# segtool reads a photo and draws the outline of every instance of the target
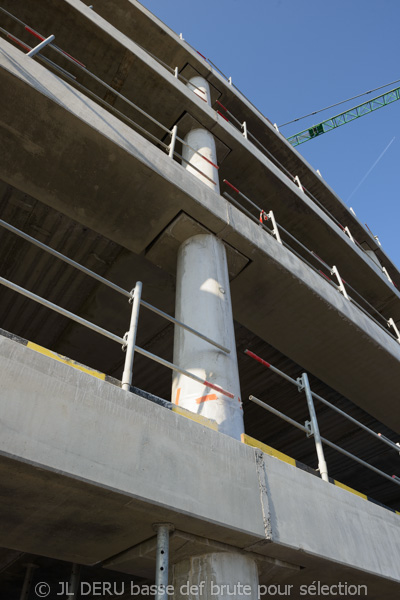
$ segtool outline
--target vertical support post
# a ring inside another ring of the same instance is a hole
[[[245,120],[242,124],[243,134],[243,135],[247,140],[248,138],[248,134],[247,123]]]
[[[170,523],[157,523],[152,526],[157,532],[156,568],[156,575],[155,579],[156,589],[155,600],[168,600],[167,588],[168,584],[169,558],[169,539],[170,531],[174,531],[174,525]]]
[[[175,146],[176,142],[177,134],[177,125],[176,125],[172,128],[171,137],[171,142],[169,146],[169,157],[172,158],[174,157]]]
[[[175,67],[174,71],[174,75],[177,79],[178,77],[179,71],[178,67]]]
[[[78,596],[77,594],[79,585],[80,575],[80,565],[73,563],[72,566],[70,578],[69,582],[68,595],[69,600],[75,600]]]
[[[299,177],[297,176],[295,176],[294,181],[303,193],[304,193],[304,189],[302,185]]]
[[[340,275],[336,266],[334,265],[331,270],[331,274],[336,276],[338,282],[339,290],[348,301],[349,299],[349,298],[342,279],[341,279]]]
[[[228,80],[229,85],[232,85],[232,77],[229,77]]]
[[[399,330],[396,325],[393,319],[394,318],[390,318],[387,323],[390,328],[391,326],[394,330],[397,337],[397,340],[400,344],[400,334]]]
[[[122,377],[122,389],[129,391],[132,380],[132,371],[138,324],[138,321],[140,305],[142,289],[142,282],[137,282],[133,291],[133,295],[129,302],[131,302],[133,298],[130,325],[129,331],[125,334],[124,339],[126,339],[126,355],[123,374]]]
[[[34,571],[37,567],[37,565],[29,563],[26,566],[26,571],[23,586],[21,591],[20,600],[26,600],[28,599],[31,586],[33,577],[33,573]]]
[[[270,219],[273,227],[272,232],[278,242],[278,243],[282,244],[282,242],[278,228],[274,215],[273,211],[271,210],[268,214],[268,216]]]
[[[355,241],[347,225],[344,229],[345,233],[346,233],[353,243],[355,243]]]
[[[386,268],[383,265],[382,270],[386,276],[389,281],[393,284],[393,281],[390,276]]]
[[[301,378],[298,379],[299,385],[299,391],[305,391],[307,402],[311,421],[312,431],[314,438],[318,460],[318,464],[321,477],[324,482],[329,482],[328,472],[323,450],[314,404],[311,391],[307,373],[303,373]]]
[[[55,39],[55,35],[50,35],[49,37],[45,39],[39,44],[35,47],[30,50],[27,54],[27,56],[32,57],[39,53],[41,50]]]

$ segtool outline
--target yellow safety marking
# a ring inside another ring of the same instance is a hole
[[[73,360],[58,354],[47,349],[34,343],[28,341],[27,347],[36,351],[44,355],[54,359],[65,364],[90,375],[98,378],[105,381],[106,375],[96,370],[88,368],[78,363]]]
[[[241,434],[241,441],[247,445],[260,449],[265,453],[278,459],[288,463],[296,467],[296,460],[257,440],[245,434]],[[333,479],[333,483],[337,486],[345,490],[366,500],[368,500],[368,496],[349,487]],[[400,511],[395,511],[396,514],[400,515]]]
[[[366,500],[368,500],[368,499],[367,495],[364,494],[357,491],[350,487],[335,480],[334,479],[334,484],[339,487],[349,492],[362,498]]]
[[[265,453],[282,461],[292,465],[296,467],[296,461],[292,458],[281,452],[245,434],[241,434],[241,441],[247,445],[260,449]]]
[[[215,431],[218,431],[218,426],[216,422],[205,417],[175,405],[171,405],[172,411],[193,421],[209,428]]]

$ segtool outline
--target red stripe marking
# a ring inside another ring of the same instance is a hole
[[[269,368],[271,365],[260,357],[252,352],[246,349],[244,353],[254,359],[258,362],[265,366],[265,367]]]
[[[227,111],[227,109],[220,101],[216,100],[217,104],[225,111]]]
[[[203,396],[196,399],[196,403],[199,404],[200,404],[207,401],[217,400],[218,398],[216,394],[210,394]]]
[[[343,227],[340,223],[338,224],[340,228],[344,231],[345,231],[345,227]]]
[[[86,65],[85,65],[81,62],[65,51],[61,50],[63,54],[64,54],[70,58],[78,64],[85,68],[86,68]]]
[[[228,122],[230,121],[221,113],[221,112],[217,110],[216,112],[224,119]]]
[[[217,169],[219,169],[219,166],[215,164],[210,160],[203,155],[199,153],[200,156],[206,161],[210,164]]]
[[[196,95],[202,100],[207,103],[207,99],[201,96],[196,92],[198,91],[194,91],[195,95]]]
[[[329,281],[331,281],[331,280],[325,273],[320,270],[319,269],[319,273]]]
[[[32,50],[30,49],[32,48],[22,42],[17,38],[16,38],[10,34],[7,34],[7,37],[13,41],[26,50],[28,51]]]
[[[228,397],[233,399],[234,398],[234,394],[232,394],[219,386],[216,385],[211,383],[206,380],[205,379],[203,383],[206,385],[206,386],[219,392]]]
[[[227,180],[225,179],[224,178],[223,183],[224,183],[233,189],[235,192],[240,194],[240,191]]]
[[[41,40],[41,41],[45,40],[45,37],[44,37],[40,34],[28,26],[25,26],[25,30],[26,30],[37,38]]]
[[[196,51],[203,59],[207,61],[207,58],[202,54],[198,51],[196,49]]]

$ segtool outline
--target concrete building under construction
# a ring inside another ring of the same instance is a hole
[[[135,0],[35,0],[1,0],[1,74],[0,337],[1,465],[0,590],[6,600],[42,598],[147,598],[151,592],[159,599],[303,597],[397,599],[400,593],[400,407],[400,273],[375,238],[283,136],[216,67]]]

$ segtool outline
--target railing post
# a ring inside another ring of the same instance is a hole
[[[307,401],[311,422],[311,432],[314,438],[318,460],[319,471],[323,481],[329,482],[327,466],[324,455],[323,448],[316,415],[314,404],[310,387],[307,373],[303,373],[301,378],[297,380],[299,384],[299,391],[305,391]]]
[[[26,563],[26,571],[23,586],[21,591],[20,600],[26,600],[28,599],[33,577],[33,573],[34,571],[37,567],[37,565],[28,563],[27,565]]]
[[[174,157],[175,147],[177,135],[177,125],[176,125],[172,128],[171,135],[171,142],[169,148],[168,147],[169,153],[169,157],[172,158]]]
[[[248,134],[247,123],[245,120],[242,124],[243,135],[247,140],[248,138]]]
[[[347,225],[344,229],[345,233],[346,233],[353,243],[355,243],[355,241]]]
[[[273,227],[272,232],[276,239],[278,243],[282,244],[282,242],[279,231],[274,215],[274,214],[272,210],[267,215],[270,219]]]
[[[132,291],[133,295],[129,302],[133,300],[129,332],[125,334],[124,339],[126,342],[125,349],[126,347],[126,355],[123,374],[122,377],[122,389],[129,391],[132,380],[132,371],[137,331],[142,288],[142,282],[137,282],[135,287]]]
[[[397,340],[400,344],[400,334],[399,330],[396,325],[392,317],[387,322],[388,326],[393,328],[397,338]]]
[[[78,592],[80,577],[80,565],[73,562],[71,572],[68,589],[68,594],[69,600],[74,600],[78,598]]]
[[[338,281],[339,290],[346,299],[349,300],[349,298],[342,279],[341,279],[340,275],[336,266],[334,264],[331,271],[330,271],[332,275],[335,275]]]
[[[389,281],[393,284],[393,281],[390,276],[386,268],[383,265],[382,270],[386,276]]]
[[[168,600],[167,588],[168,584],[169,560],[169,539],[170,531],[174,531],[174,525],[170,523],[157,523],[152,526],[157,532],[156,568],[156,575],[155,579],[156,589],[155,600]]]
[[[34,56],[41,51],[41,50],[55,39],[55,35],[50,35],[49,37],[45,39],[39,44],[35,47],[30,50],[27,54],[27,56],[32,57]]]
[[[294,179],[294,183],[296,183],[296,184],[300,189],[304,194],[304,189],[302,185],[299,177],[297,176],[295,176]]]

